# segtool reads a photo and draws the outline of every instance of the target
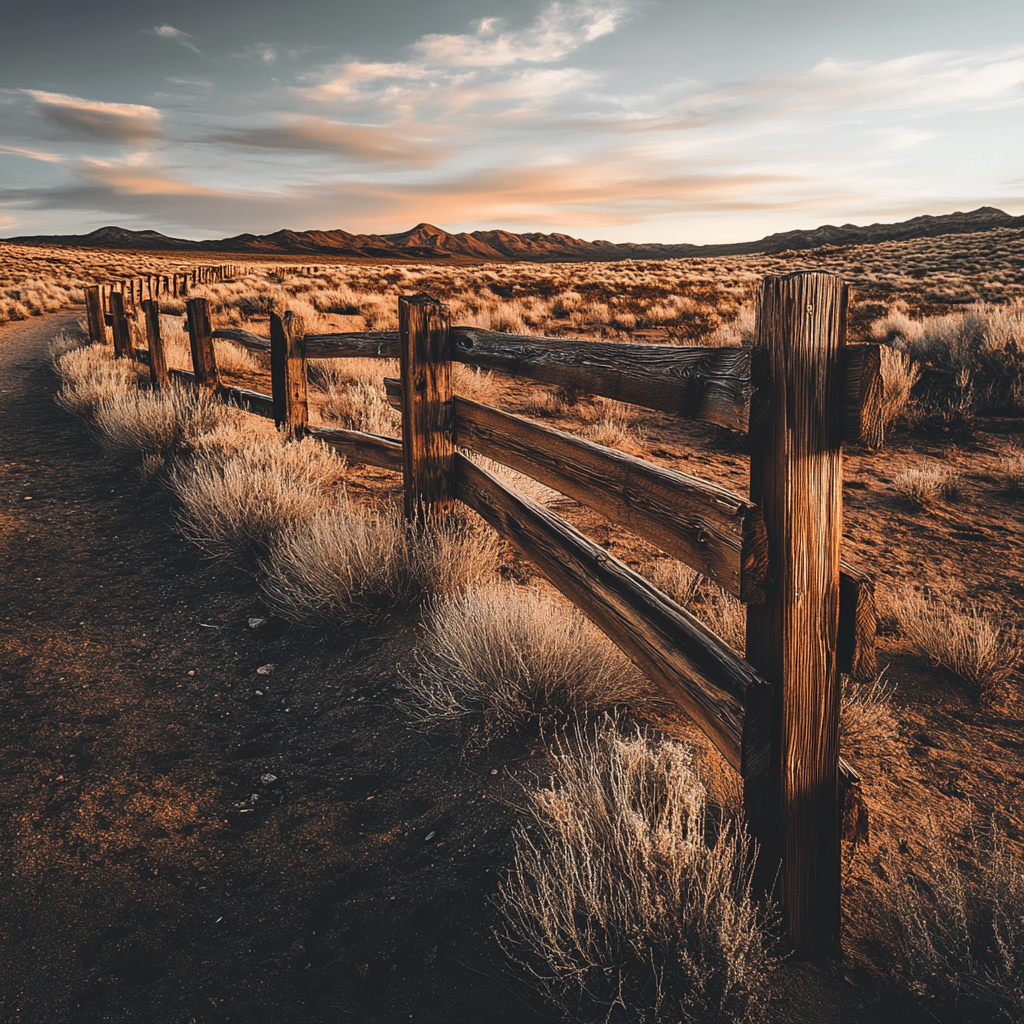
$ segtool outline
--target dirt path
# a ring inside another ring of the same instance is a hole
[[[516,1021],[545,1020],[535,996],[508,974],[491,936],[497,918],[489,903],[500,865],[508,864],[522,765],[497,750],[464,765],[455,742],[422,737],[397,720],[395,672],[376,668],[408,663],[411,623],[395,620],[374,635],[352,634],[331,648],[274,620],[254,631],[247,619],[267,614],[250,579],[206,566],[174,533],[173,510],[159,486],[142,488],[125,468],[106,462],[80,423],[53,405],[54,380],[44,347],[57,330],[75,327],[75,316],[49,316],[0,330],[0,510],[4,568],[0,582],[0,733],[3,745],[0,917],[5,964],[0,1019],[6,1022]]]

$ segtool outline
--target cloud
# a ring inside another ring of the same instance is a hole
[[[361,163],[379,163],[408,168],[422,168],[435,165],[450,152],[438,142],[438,136],[446,133],[433,127],[403,123],[385,126],[347,123],[319,117],[305,117],[297,116],[274,126],[241,128],[211,136],[205,141],[261,149],[330,153],[344,156]]]
[[[196,46],[193,41],[194,37],[170,25],[166,24],[161,26],[154,26],[148,33],[163,39],[167,39],[173,41],[186,48],[198,54],[202,53]]]
[[[62,94],[33,90],[22,90],[35,101],[37,110],[48,123],[77,138],[93,141],[120,143],[140,143],[158,138],[161,133],[161,113],[155,107],[133,104],[100,102]]]
[[[627,15],[628,5],[614,0],[555,0],[540,13],[531,25],[521,31],[505,31],[499,18],[486,18],[479,22],[476,32],[469,34],[431,34],[423,37],[411,48],[425,63],[447,67],[481,67],[492,68],[521,62],[546,63],[558,60],[579,49],[585,44],[614,31]]]
[[[19,156],[41,162],[54,163],[64,163],[65,159],[57,154],[49,153],[18,147],[4,145],[0,145],[0,154]]]
[[[360,100],[368,97],[362,86],[384,80],[417,81],[427,77],[429,71],[421,65],[406,62],[390,63],[374,63],[352,62],[342,66],[341,73],[316,86],[295,88],[293,94],[315,100]]]
[[[211,88],[213,83],[208,80],[196,77],[169,77],[165,80],[171,84],[201,88]]]
[[[93,159],[82,159],[73,166],[74,172],[81,178],[104,186],[114,193],[141,196],[215,196],[226,200],[235,195],[234,191],[186,182],[173,177],[150,165],[144,154],[137,154],[123,161],[105,161]]]

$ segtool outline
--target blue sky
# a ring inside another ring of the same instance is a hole
[[[101,12],[67,0],[42,0],[7,13],[0,48],[0,234],[80,232],[111,223],[198,238],[290,228],[389,232],[426,220],[453,231],[492,227],[547,231],[620,241],[726,242],[825,223],[888,221],[989,205],[1024,214],[1024,5],[1017,0],[979,0],[969,6],[942,0],[865,0],[856,6],[825,2],[562,0],[469,0],[272,3],[260,0],[104,2]]]

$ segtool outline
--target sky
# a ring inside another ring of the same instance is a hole
[[[1015,0],[862,0],[856,5],[825,0],[371,0],[179,0],[173,5],[146,0],[40,0],[8,7],[0,40],[0,234],[81,233],[110,224],[197,239],[290,228],[392,233],[425,221],[455,232],[496,227],[617,241],[710,243],[749,240],[773,232],[826,224],[887,222],[990,205],[1024,215],[1024,3]]]

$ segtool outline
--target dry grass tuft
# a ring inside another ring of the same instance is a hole
[[[883,388],[883,401],[881,413],[884,428],[887,428],[904,413],[911,399],[912,389],[922,375],[920,365],[911,361],[908,355],[887,346],[881,346],[881,373]]]
[[[277,436],[258,441],[221,461],[206,459],[178,468],[171,476],[171,485],[182,505],[180,519],[184,534],[211,557],[222,559],[240,567],[251,567],[258,559],[266,557],[274,540],[287,527],[316,518],[330,501],[336,501],[345,466],[330,450],[310,437],[287,445]]]
[[[960,477],[958,473],[948,469],[936,467],[927,467],[907,470],[893,478],[892,486],[897,495],[910,503],[919,507],[927,507],[942,499],[955,499],[960,493]]]
[[[270,602],[289,618],[309,624],[346,623],[379,615],[399,606],[410,606],[429,595],[453,595],[492,575],[497,569],[499,546],[494,533],[476,529],[454,518],[433,519],[413,530],[396,509],[389,507],[373,512],[362,512],[347,504],[294,525],[284,532],[265,563],[264,590]]]
[[[889,609],[895,616],[903,633],[918,650],[944,669],[952,673],[983,693],[992,693],[1010,678],[1024,655],[1024,635],[1017,628],[996,622],[979,607],[947,604],[911,593],[902,595],[891,601]]]
[[[684,563],[673,559],[663,559],[656,562],[651,572],[651,582],[702,621],[706,626],[742,657],[745,648],[746,628],[746,609],[741,602],[719,586]]]
[[[618,449],[628,453],[638,455],[643,453],[645,439],[642,431],[620,418],[612,416],[606,416],[586,427],[580,432],[580,436],[597,444]]]
[[[886,682],[884,670],[871,682],[861,682],[849,676],[843,676],[843,689],[840,713],[840,747],[842,754],[857,763],[875,768],[906,761],[906,747],[900,737],[899,718],[893,706],[893,686]]]
[[[129,389],[117,394],[94,410],[93,421],[105,450],[112,455],[164,460],[186,448],[191,438],[213,428],[221,418],[222,409],[209,398],[190,389],[173,388],[158,392]]]
[[[448,597],[430,605],[425,616],[425,636],[417,652],[418,673],[411,681],[407,709],[415,720],[426,722],[481,720],[486,738],[502,734],[528,721],[559,721],[574,713],[610,710],[619,707],[640,708],[651,705],[651,690],[628,660],[573,606],[550,597],[505,584]]]
[[[1024,865],[993,821],[987,838],[972,830],[965,856],[957,850],[956,838],[930,820],[924,855],[911,864],[890,859],[886,866],[889,875],[890,933],[895,938],[897,968],[911,991],[944,1020],[1013,1021],[1024,1019]]]
[[[55,400],[63,408],[79,416],[88,417],[98,407],[118,396],[125,395],[138,378],[134,365],[126,360],[115,360],[110,349],[100,345],[87,345],[67,352],[56,359],[55,366],[62,383]]]
[[[755,851],[740,824],[710,815],[705,790],[694,771],[688,747],[637,733],[627,738],[607,728],[592,742],[579,735],[556,751],[557,768],[550,788],[530,794],[535,828],[519,832],[515,862],[498,895],[506,923],[502,944],[531,972],[547,995],[572,1019],[641,1022],[761,1022],[767,1020],[772,973],[776,963],[770,929],[771,909],[762,908],[750,897]]]
[[[345,428],[387,436],[399,436],[401,429],[400,413],[389,405],[384,391],[373,382],[360,381],[336,387],[332,385],[328,387],[326,399],[320,406],[320,416],[325,422],[336,423]]]

